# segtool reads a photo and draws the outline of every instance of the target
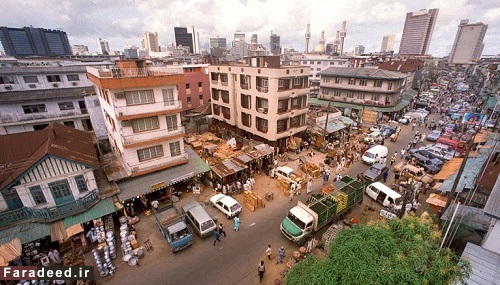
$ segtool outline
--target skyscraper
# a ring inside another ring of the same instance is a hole
[[[192,53],[195,54],[200,54],[200,53],[199,34],[193,25],[192,27],[191,25],[190,30],[192,37],[192,44],[193,48]]]
[[[98,40],[98,53],[101,54],[109,54],[110,50],[108,41],[100,38]]]
[[[42,28],[35,28],[31,27],[16,28],[0,27],[0,41],[2,44],[7,55],[20,57],[37,55],[42,56],[50,56],[71,55],[72,53],[71,47],[66,33],[59,30],[50,30]]]
[[[146,49],[148,52],[149,53],[154,52],[158,52],[160,51],[157,32],[151,33],[153,32],[145,32],[144,35],[144,37],[142,41],[142,48]]]
[[[393,34],[391,35],[384,35],[383,38],[381,48],[381,53],[394,51],[394,49],[395,35]]]
[[[242,31],[237,30],[234,34],[234,39],[235,41],[238,40],[242,42],[245,42],[245,33],[240,32]]]
[[[346,35],[346,20],[344,20],[342,24],[342,28],[340,32],[340,45],[339,49],[340,49],[339,55],[341,56],[343,55],[344,43]]]
[[[258,42],[258,35],[256,34],[252,34],[251,38],[251,42],[249,43],[253,44],[257,44]]]
[[[174,27],[174,31],[176,44],[177,48],[178,46],[189,47],[189,49],[190,53],[194,53],[193,40],[192,34],[188,33],[188,29],[185,27]]]
[[[439,9],[432,9],[424,10],[426,9],[415,12],[411,12],[407,13],[399,50],[399,54],[416,55],[423,55],[427,54],[434,27],[438,14]]]
[[[460,22],[456,36],[449,58],[449,62],[454,63],[469,63],[480,58],[482,51],[484,46],[483,41],[488,26],[480,22],[473,24],[468,24],[468,20],[466,19]]]
[[[364,54],[365,50],[365,47],[363,45],[359,45],[355,47],[355,55],[360,55]]]
[[[280,36],[279,36],[275,34],[271,34],[270,39],[270,51],[272,55],[279,55],[280,53]]]
[[[218,48],[227,49],[227,47],[226,38],[221,38],[218,37],[214,38],[210,38],[210,48]]]

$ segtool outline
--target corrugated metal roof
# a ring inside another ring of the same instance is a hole
[[[0,231],[0,244],[8,242],[16,237],[20,238],[23,244],[29,242],[45,237],[50,235],[50,224],[42,223],[23,223]]]
[[[491,218],[485,215],[483,209],[465,205],[459,205],[459,207],[456,214],[455,221],[460,221],[461,224],[465,225],[474,229],[482,230],[486,230],[490,227]],[[456,204],[452,202],[452,204],[446,210],[442,215],[441,220],[448,221],[448,220],[455,210]]]
[[[84,212],[79,214],[67,217],[64,220],[64,228],[68,228],[76,224],[80,224],[112,213],[116,211],[116,209],[113,203],[107,199],[103,199],[91,208]]]
[[[45,156],[50,155],[79,163],[89,167],[98,168],[100,164],[97,158],[97,154],[92,139],[91,134],[57,123],[52,123],[43,130],[5,135],[0,136],[0,173],[0,191],[12,183],[24,172]]]
[[[494,218],[498,220],[500,220],[500,176],[496,178],[496,182],[484,208],[484,210],[485,214]]]
[[[28,102],[41,101],[62,99],[83,98],[85,93],[90,94],[96,93],[94,87],[75,87],[73,88],[66,88],[34,90],[13,91],[3,92],[0,97],[0,103],[9,103]]]
[[[233,158],[229,158],[215,165],[211,166],[212,171],[214,171],[218,176],[222,178],[238,172],[247,168],[248,167]]]
[[[463,172],[461,176],[456,189],[456,193],[461,193],[464,188],[471,189],[473,188],[475,179],[479,172],[485,160],[485,157],[477,157],[471,158],[470,156],[467,161]],[[442,185],[437,189],[438,191],[449,192],[451,191],[454,181],[458,173],[454,173],[454,174],[447,179],[448,180],[443,181]]]
[[[146,193],[152,191],[151,186],[159,182],[165,182],[166,185],[173,185],[172,181],[183,176],[189,178],[186,174],[192,173],[191,177],[198,174],[210,171],[210,167],[198,156],[194,152],[191,148],[186,148],[185,150],[188,155],[188,162],[184,164],[179,165],[144,175],[119,181],[117,183],[121,191],[118,195],[119,199],[123,201]]]
[[[258,150],[263,153],[265,154],[263,155],[273,154],[274,152],[274,148],[267,144],[260,144],[253,147]]]
[[[452,158],[444,164],[442,168],[434,177],[435,180],[445,180],[447,179],[459,169],[461,164],[463,160],[463,158]]]
[[[471,243],[467,243],[464,251],[462,254],[461,258],[470,262],[471,267],[472,271],[469,278],[466,280],[466,284],[471,285],[484,285],[488,284],[495,285],[500,284],[500,255],[498,254]],[[454,284],[458,284],[458,282]]]
[[[243,163],[246,163],[251,161],[254,159],[248,155],[244,153],[235,158]]]

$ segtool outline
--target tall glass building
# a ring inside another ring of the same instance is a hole
[[[71,47],[66,33],[59,30],[50,30],[42,28],[25,27],[21,28],[12,28],[2,26],[0,29],[0,40],[7,55],[16,57],[33,56],[51,56],[72,55]]]

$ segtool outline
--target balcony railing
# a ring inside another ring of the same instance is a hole
[[[0,119],[3,124],[34,121],[40,122],[46,120],[61,118],[80,117],[88,117],[88,112],[83,113],[76,109],[72,111],[48,112],[44,112],[28,114],[12,113],[8,114],[4,113],[0,115]]]
[[[159,164],[155,164],[151,166],[141,167],[135,167],[132,169],[132,173],[145,172],[149,171],[149,170],[162,168],[162,167],[180,163],[184,163],[188,161],[188,153],[184,153],[179,156],[174,157],[169,160],[166,162]]]
[[[127,106],[115,107],[115,111],[118,117],[150,113],[155,112],[159,112],[167,110],[174,110],[182,108],[182,100],[174,100],[172,101],[165,101],[152,103],[148,104],[132,105]]]
[[[240,83],[240,88],[243,89],[247,90],[250,89],[250,85],[248,84],[246,84]]]
[[[259,92],[266,93],[268,92],[268,87],[256,86],[258,87],[256,87]]]
[[[123,136],[123,143],[124,147],[130,146],[136,144],[156,140],[167,139],[176,135],[185,134],[185,130],[183,126],[179,126],[176,130],[168,131],[164,129],[148,132],[133,134],[127,136]]]
[[[97,190],[93,190],[83,197],[79,199],[51,207],[37,209],[24,207],[19,209],[0,213],[0,229],[1,229],[14,224],[24,222],[51,222],[69,216],[73,215],[88,209],[98,202],[99,198],[97,194]]]
[[[105,68],[87,67],[87,72],[99,78],[120,78],[143,77],[165,76],[172,75],[178,75],[183,74],[183,69],[180,67],[163,67],[165,66],[158,67],[153,67],[137,68],[119,68],[115,67],[111,68]]]

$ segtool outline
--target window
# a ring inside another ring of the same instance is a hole
[[[243,125],[247,127],[251,127],[251,115],[243,112],[241,114],[241,120]]]
[[[145,118],[135,119],[131,121],[133,130],[134,133],[151,130],[157,129],[159,128],[158,117],[149,117]]]
[[[393,83],[391,82],[389,82],[388,85],[388,90],[392,90]]]
[[[316,64],[321,64],[321,61],[317,61]]]
[[[284,87],[284,83],[285,84],[283,79],[280,79],[278,83],[280,83],[277,85],[281,88]]]
[[[150,148],[141,149],[137,150],[139,161],[143,161],[148,160],[159,157],[162,157],[163,155],[163,149],[161,145],[156,145],[158,146],[148,147]]]
[[[192,97],[188,97],[186,98],[187,100],[187,104],[191,104],[192,103],[191,98]]]
[[[41,124],[37,125],[33,125],[33,128],[35,131],[44,129],[44,128],[48,126],[48,124]]]
[[[339,91],[334,91],[334,96],[335,96],[339,97],[341,94],[341,92]]]
[[[223,102],[225,103],[229,103],[229,91],[223,90],[221,92],[221,97]]]
[[[37,76],[23,76],[23,79],[25,83],[37,83],[39,82]]]
[[[67,76],[67,80],[70,81],[79,81],[79,75],[77,74],[68,74]]]
[[[294,78],[293,81],[293,85],[301,85],[302,83],[302,78]]]
[[[53,193],[55,199],[58,199],[66,197],[71,195],[71,190],[68,182],[65,178],[64,180],[57,181],[49,183],[48,184],[49,187]]]
[[[203,100],[203,94],[199,94],[199,100]]]
[[[162,91],[163,99],[165,106],[170,106],[174,105],[174,89],[172,88],[168,88],[170,89],[163,89]]]
[[[362,86],[367,86],[367,80],[362,79],[359,81],[359,85]]]
[[[266,79],[262,79],[261,82],[261,87],[268,87],[268,80]]]
[[[291,105],[292,103],[292,108],[295,107],[300,107],[300,100],[301,102],[300,98],[292,98]]]
[[[212,99],[215,100],[219,100],[219,94],[220,90],[212,88]]]
[[[379,94],[372,94],[371,96],[371,100],[374,101],[379,101]]]
[[[0,76],[0,84],[11,84],[16,83],[15,79],[14,77],[6,76]]]
[[[64,125],[72,128],[76,128],[75,125],[74,121],[64,121],[63,123]]]
[[[321,91],[322,91],[322,95],[329,95],[329,90],[324,88],[322,88]]]
[[[251,108],[251,97],[250,95],[242,94],[241,95],[241,104],[242,108],[249,109]]]
[[[169,144],[170,148],[170,152],[172,157],[179,156],[181,155],[180,142],[178,141],[170,143]]]
[[[29,189],[36,205],[38,205],[47,203],[46,199],[41,188],[41,186],[37,185],[35,186],[29,187]]]
[[[354,97],[354,93],[352,92],[347,92],[347,98],[353,98]]]
[[[61,79],[59,75],[47,75],[47,78],[48,82],[61,82]]]
[[[80,193],[86,192],[88,191],[88,187],[84,175],[77,175],[79,176],[75,176],[75,181],[78,189]]]
[[[326,77],[323,77],[323,82],[325,83],[329,83],[330,82],[330,78]]]
[[[47,112],[45,104],[38,104],[34,105],[26,105],[22,106],[23,110],[25,114],[36,113]]]
[[[202,86],[202,82],[198,82],[198,87],[201,88]]]
[[[365,94],[363,93],[358,93],[357,95],[357,99],[363,99],[364,101],[365,97]]]
[[[314,61],[311,61],[308,63],[313,64],[314,64]]]
[[[337,84],[341,84],[342,83],[342,79],[340,78],[335,78],[335,83]]]
[[[73,110],[74,108],[73,102],[62,102],[58,103],[59,108],[61,111],[66,110]]]
[[[125,92],[125,94],[127,105],[134,105],[141,104],[154,103],[153,92],[152,90],[141,90],[137,91],[131,91]]]
[[[350,78],[348,82],[349,85],[355,85],[356,81],[354,78]]]
[[[374,87],[382,87],[382,81],[380,80],[375,80],[374,85]]]
[[[188,82],[186,85],[186,89],[190,89],[190,84]]]
[[[166,115],[167,130],[169,131],[173,131],[178,129],[177,120],[177,115],[168,115],[167,117]]]

